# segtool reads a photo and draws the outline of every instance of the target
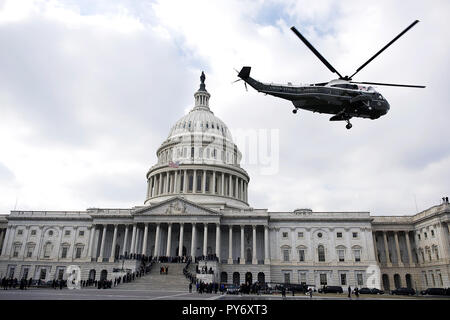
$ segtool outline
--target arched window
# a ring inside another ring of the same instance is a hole
[[[51,242],[47,242],[44,247],[44,258],[50,258],[53,247],[53,244]]]
[[[325,260],[325,250],[323,245],[319,245],[318,248],[318,261],[320,262],[324,262]]]

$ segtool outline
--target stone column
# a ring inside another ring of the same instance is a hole
[[[403,263],[402,263],[400,251],[398,237],[398,231],[395,231],[394,234],[396,248],[397,258],[397,262],[399,266],[403,266]]]
[[[240,188],[241,194],[239,198],[240,200],[244,200],[245,199],[244,194],[244,180],[242,179],[240,179]]]
[[[270,264],[270,259],[269,242],[269,228],[266,224],[264,227],[264,235],[265,253],[265,258],[264,263],[266,264]]]
[[[136,230],[135,245],[133,249],[133,252],[137,254],[138,252],[139,243],[140,239],[140,230],[137,226]]]
[[[113,240],[112,243],[111,252],[109,260],[109,262],[114,262],[115,256],[115,248],[116,244],[117,236],[118,225],[116,223],[114,226]]]
[[[405,237],[407,248],[408,253],[408,257],[409,265],[412,266],[413,264],[412,252],[411,249],[409,235],[409,231],[405,231]]]
[[[165,192],[166,194],[169,193],[169,183],[170,171],[167,171],[166,174],[166,179]]]
[[[104,251],[104,247],[106,234],[107,224],[103,225],[103,231],[101,243],[100,250],[100,254],[98,258],[98,262],[102,262],[103,261]]]
[[[212,185],[212,189],[210,190],[211,192],[209,193],[214,194],[217,192],[215,192],[216,188],[216,171],[213,171]]]
[[[172,256],[170,255],[171,243],[171,239],[172,227],[172,223],[168,223],[168,234],[167,243],[166,252],[166,256],[168,257]]]
[[[206,177],[207,173],[206,175],[207,171],[205,170],[203,170],[202,173],[202,193],[205,194],[206,192]]]
[[[89,244],[87,258],[88,256],[90,262],[92,259],[93,242],[96,228],[95,229],[95,225],[92,225],[90,228],[90,233]]]
[[[177,193],[179,192],[178,189],[178,170],[176,170],[174,174],[174,188],[173,193]]]
[[[125,256],[127,250],[127,246],[129,227],[128,225],[125,225],[125,230],[124,241],[123,246],[122,255]]]
[[[236,175],[235,184],[235,198],[238,199],[239,199],[239,183],[238,181],[239,179]]]
[[[241,230],[241,251],[240,264],[245,264],[245,258],[244,241],[244,225],[242,225],[240,226]]]
[[[6,255],[7,246],[9,239],[11,230],[11,226],[7,226],[6,231],[6,233],[3,244],[2,245],[2,249],[1,253],[2,255]]]
[[[183,193],[187,193],[187,170],[184,170],[183,186]]]
[[[203,251],[203,255],[206,256],[207,256],[207,242],[208,228],[208,224],[206,223],[204,223],[204,232]]]
[[[257,259],[256,250],[256,225],[252,225],[253,237],[253,241],[252,264],[256,264],[258,263]]]
[[[220,261],[220,229],[220,223],[216,224],[216,255],[218,259],[219,263]]]
[[[163,186],[162,182],[163,176],[162,178],[162,173],[159,173],[158,186],[158,195],[161,195],[162,193],[162,184]]]
[[[197,191],[197,170],[194,170],[193,177],[193,188],[192,193],[196,193]]]
[[[147,251],[148,232],[148,223],[145,223],[144,231],[143,242],[142,255],[146,255]]]
[[[221,178],[221,195],[224,196],[225,194],[225,176],[223,172],[222,171]]]
[[[232,197],[233,194],[232,189],[232,176],[233,175],[229,174],[229,189],[228,196],[231,197]]]
[[[158,223],[157,222],[156,227],[155,242],[154,253],[154,257],[158,257],[159,255],[159,240],[160,228],[160,224]]]
[[[229,225],[229,249],[228,264],[233,264],[233,245],[232,241],[233,235],[233,225]]]
[[[372,232],[374,246],[375,254],[375,259],[378,263],[382,262],[379,260],[378,254],[378,251],[376,243],[376,232]]]
[[[386,262],[388,266],[391,266],[392,262],[389,257],[389,250],[388,246],[387,237],[386,231],[383,231],[383,235],[385,251],[386,258]]]
[[[178,256],[183,256],[183,251],[184,235],[184,223],[180,223],[180,230],[179,245]]]
[[[131,241],[130,250],[129,254],[133,254],[135,253],[134,250],[134,245],[136,241],[136,224],[134,224],[133,227],[132,233],[132,237]]]
[[[195,241],[196,243],[196,224],[194,223],[192,223],[192,230],[191,247],[191,256],[193,261],[194,261],[195,255],[195,250],[196,246]]]

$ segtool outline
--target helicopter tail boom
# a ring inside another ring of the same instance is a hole
[[[247,80],[248,79],[250,75],[251,67],[245,66],[241,69],[241,70],[238,75],[238,77],[244,80]]]

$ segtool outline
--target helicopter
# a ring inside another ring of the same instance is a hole
[[[378,92],[371,85],[382,86],[404,87],[415,88],[424,88],[426,86],[385,83],[352,81],[353,77],[379,55],[410,29],[420,21],[416,20],[411,24],[356,70],[351,76],[342,76],[314,47],[294,26],[290,28],[294,33],[316,56],[331,72],[337,74],[339,78],[327,82],[296,86],[289,83],[286,85],[263,83],[256,80],[250,77],[251,66],[244,66],[238,73],[239,79],[234,82],[243,80],[246,88],[248,84],[256,90],[263,93],[291,101],[294,106],[293,113],[296,114],[298,109],[302,109],[314,112],[329,114],[333,114],[329,121],[347,121],[346,128],[351,129],[352,125],[349,120],[354,117],[366,118],[374,120],[386,114],[390,108],[388,101]]]

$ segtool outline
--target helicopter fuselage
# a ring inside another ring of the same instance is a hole
[[[355,85],[342,80],[333,80],[325,84],[316,85],[318,84],[297,86],[262,83],[248,76],[241,78],[257,91],[270,95],[291,101],[297,110],[297,108],[319,113],[334,114],[330,121],[350,120],[353,117],[376,119],[386,114],[390,108],[389,104],[383,96],[371,87],[364,87]]]

